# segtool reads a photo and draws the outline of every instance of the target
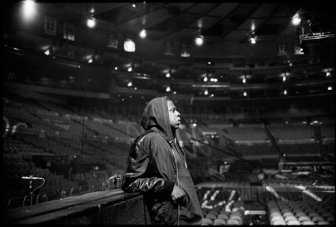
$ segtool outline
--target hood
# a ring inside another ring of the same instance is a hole
[[[141,120],[141,126],[146,130],[148,130],[154,127],[155,127],[161,131],[169,140],[170,141],[174,139],[172,130],[170,124],[168,109],[167,101],[167,97],[165,96],[163,97],[158,97],[151,100],[147,105],[144,110]]]

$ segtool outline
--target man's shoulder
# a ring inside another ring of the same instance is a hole
[[[154,131],[150,130],[151,131],[147,131],[139,136],[138,136],[136,140],[138,144],[142,144],[140,143],[145,142],[151,141],[162,138],[163,140],[163,137],[158,133]]]

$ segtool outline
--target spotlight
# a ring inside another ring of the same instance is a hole
[[[282,80],[284,83],[286,81],[286,77],[287,76],[283,75]]]
[[[250,37],[250,43],[254,45],[256,43],[257,37],[254,30],[253,32],[252,30]]]
[[[256,37],[252,37],[251,35],[250,42],[252,44],[256,44]]]
[[[51,54],[51,48],[48,48],[48,49],[44,51],[44,54],[48,56]]]
[[[301,20],[300,16],[299,16],[297,12],[292,18],[292,24],[296,26],[300,24]]]
[[[96,23],[96,21],[94,17],[91,17],[87,19],[87,25],[90,29],[91,28],[95,27]]]
[[[139,34],[140,37],[144,39],[144,37],[145,39],[147,35],[147,31],[144,29],[142,29]]]
[[[24,19],[27,20],[31,20],[36,14],[36,5],[35,1],[31,0],[27,0],[22,3],[24,3],[22,11]]]
[[[204,91],[204,95],[208,95],[208,93],[209,93],[207,89]]]
[[[170,78],[171,74],[170,76],[170,72],[167,72],[165,76],[167,77],[165,78]]]
[[[127,39],[124,43],[124,50],[127,52],[135,52],[135,44],[133,40],[129,39]]]
[[[199,46],[203,45],[204,41],[204,37],[202,35],[198,35],[195,39],[195,42],[197,46]]]

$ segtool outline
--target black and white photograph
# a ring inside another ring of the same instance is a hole
[[[212,1],[197,2],[175,1],[54,1],[21,0],[4,2],[2,9],[3,38],[2,109],[2,170],[1,189],[2,223],[12,225],[200,225],[204,226],[335,225],[335,41],[336,19],[332,1]]]

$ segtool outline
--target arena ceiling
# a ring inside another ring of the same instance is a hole
[[[208,75],[218,79],[218,83],[241,83],[242,76],[247,75],[249,82],[264,83],[271,82],[275,78],[281,82],[281,73],[286,73],[289,68],[296,79],[305,78],[311,74],[325,73],[326,69],[333,72],[334,58],[334,36],[321,39],[301,40],[300,34],[316,33],[335,34],[335,19],[331,11],[331,3],[317,4],[302,2],[297,3],[285,2],[207,2],[147,2],[100,2],[96,3],[84,2],[39,3],[38,10],[44,17],[37,17],[33,25],[23,22],[18,13],[19,9],[18,4],[9,4],[4,13],[9,19],[5,26],[5,40],[8,45],[13,45],[26,50],[42,53],[50,47],[54,56],[67,59],[81,63],[86,63],[92,57],[92,64],[102,65],[113,68],[117,67],[119,72],[124,73],[131,66],[140,78],[148,78],[159,81],[168,80],[165,76],[167,72],[171,72],[171,79],[190,80],[194,82],[203,82],[204,77]],[[57,31],[53,34],[48,34],[37,26],[45,27],[45,16],[57,20]],[[125,52],[123,43],[127,39],[132,39],[135,43],[135,52]],[[292,18],[296,13],[302,18],[300,26],[294,26],[291,22]],[[204,36],[204,42],[203,46],[197,46],[194,41],[195,37],[200,34]],[[86,21],[90,17],[94,17],[97,25],[93,28],[87,28]],[[64,29],[70,29],[74,40],[64,38]],[[295,54],[295,47],[304,47],[306,53],[302,55]],[[139,33],[142,29],[146,29],[147,37],[143,39],[139,37]],[[251,35],[255,35],[257,39],[256,44],[250,44]],[[126,83],[130,80],[127,75],[119,79]],[[179,89],[183,90],[183,82]],[[188,54],[182,56],[183,52]]]

